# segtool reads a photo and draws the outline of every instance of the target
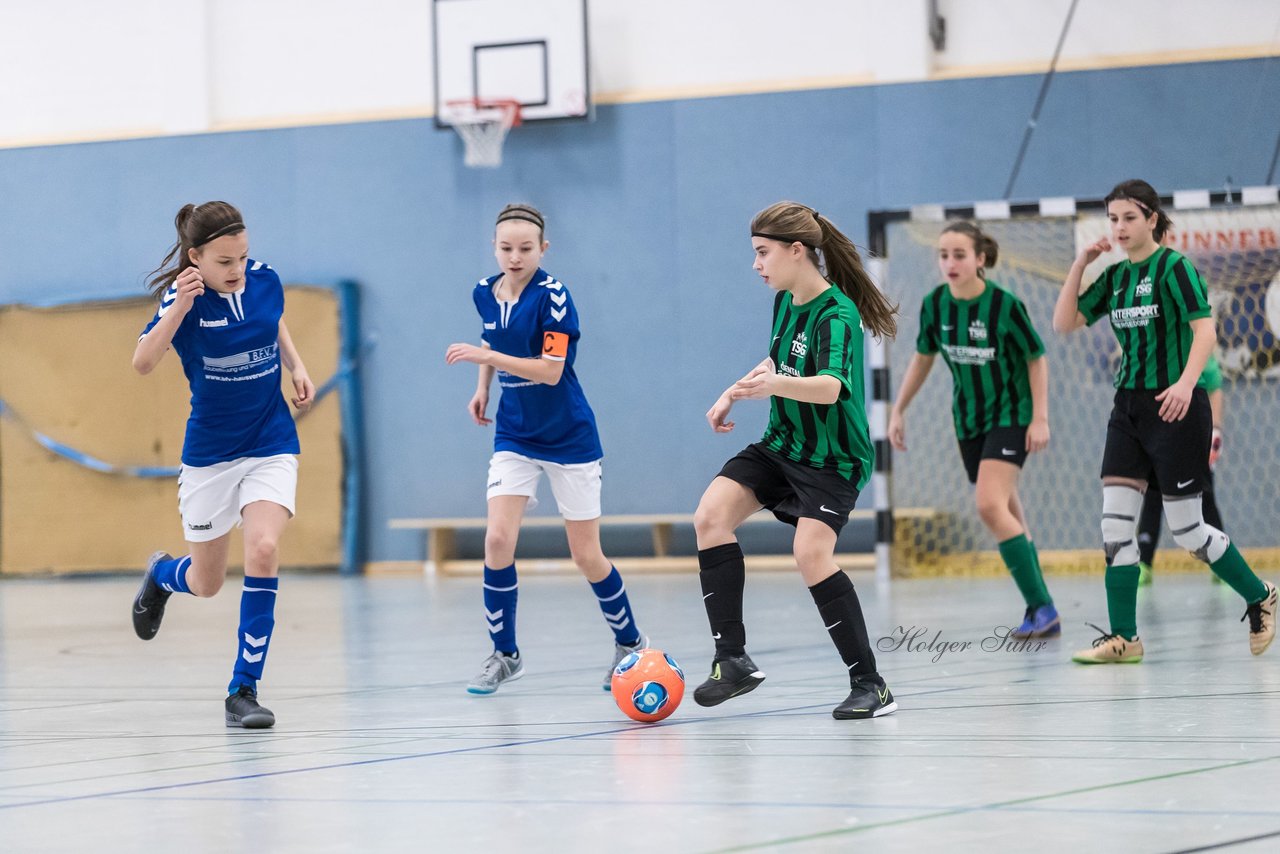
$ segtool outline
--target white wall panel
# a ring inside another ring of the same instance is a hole
[[[1116,60],[1208,51],[1230,52],[1236,48],[1258,48],[1269,44],[1280,54],[1280,4],[1272,0],[1226,0],[1220,3],[1203,0],[1127,0],[1080,0],[1062,54],[1062,67],[1089,67],[1114,64]],[[937,56],[937,70],[962,72],[989,68],[1013,70],[1025,66],[1045,66],[1051,57],[1072,0],[939,0],[940,13],[947,19],[947,48]]]
[[[431,0],[44,0],[0,2],[0,146],[233,128],[429,115],[432,89]],[[1039,71],[1048,64],[1069,0],[940,0],[948,31],[946,50],[935,54],[927,36],[927,0],[653,0],[641,3],[589,0],[593,87],[599,101],[612,102],[916,80],[942,76]],[[1272,0],[1126,0],[1082,0],[1064,52],[1064,68],[1280,54],[1280,4]]]
[[[214,65],[213,122],[222,127],[276,122],[291,117],[314,119],[388,115],[426,115],[432,90],[431,37],[431,6],[426,0],[208,0],[211,11],[210,39]]]

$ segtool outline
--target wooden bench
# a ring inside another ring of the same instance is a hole
[[[670,514],[605,515],[600,518],[601,528],[632,526],[650,528],[653,556],[621,558],[615,560],[621,568],[666,571],[687,571],[697,567],[696,555],[671,555],[672,530],[678,525],[693,525],[693,513]],[[391,530],[422,530],[426,537],[426,571],[431,572],[476,572],[483,568],[483,560],[461,560],[457,558],[456,533],[463,530],[484,530],[488,521],[482,517],[461,517],[457,518],[392,518],[387,525]],[[784,569],[795,565],[791,554],[748,555],[747,569]],[[565,559],[525,559],[520,561],[521,566],[548,571],[573,569],[572,561]],[[837,562],[845,569],[874,567],[874,553],[837,554]],[[522,528],[561,528],[564,523],[560,516],[530,516],[523,519]],[[777,522],[769,511],[760,511],[745,520],[744,525]],[[936,516],[936,511],[907,508],[895,512],[895,517]],[[855,510],[850,515],[850,520],[875,521],[875,511]]]

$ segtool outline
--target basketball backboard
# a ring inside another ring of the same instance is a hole
[[[435,95],[435,117],[438,128],[452,126],[448,103],[466,99],[514,99],[520,103],[522,122],[572,118],[590,118],[591,108],[587,53],[586,0],[433,0]]]

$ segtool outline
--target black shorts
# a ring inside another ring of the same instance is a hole
[[[1207,485],[1208,459],[1212,437],[1212,415],[1207,392],[1196,387],[1187,413],[1181,421],[1165,422],[1158,415],[1162,403],[1155,400],[1156,391],[1121,389],[1117,391],[1108,425],[1101,472],[1103,477],[1122,477],[1158,483],[1164,496],[1176,497],[1202,493]]]
[[[852,479],[847,479],[833,469],[817,468],[795,462],[767,448],[760,442],[748,446],[725,464],[718,474],[751,489],[758,500],[780,520],[794,526],[800,518],[818,519],[828,525],[838,534],[847,523],[859,495],[856,485],[861,473],[856,471]]]
[[[970,483],[976,483],[980,462],[985,459],[993,459],[1015,464],[1019,467],[1023,466],[1027,457],[1026,444],[1026,427],[995,427],[985,434],[969,439],[958,439],[960,451]]]

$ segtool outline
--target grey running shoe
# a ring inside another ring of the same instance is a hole
[[[614,670],[627,655],[649,647],[649,639],[642,634],[635,645],[629,646],[621,644],[615,644],[615,651],[612,663],[604,678],[602,686],[604,691],[611,691],[611,682]]]
[[[495,693],[501,684],[518,679],[524,674],[522,658],[510,656],[496,651],[484,661],[481,671],[467,686],[467,693],[485,695]]]

